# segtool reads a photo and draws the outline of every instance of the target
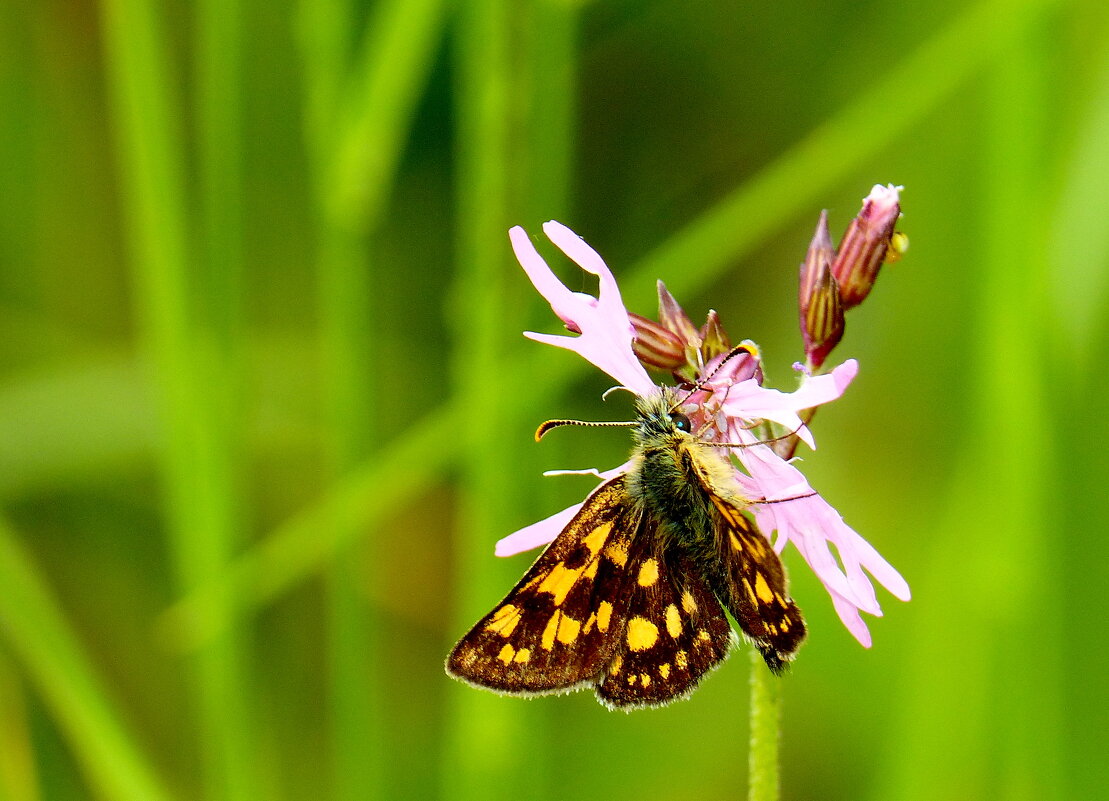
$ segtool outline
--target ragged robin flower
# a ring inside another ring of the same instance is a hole
[[[839,398],[858,372],[857,362],[849,359],[821,376],[804,370],[798,390],[784,393],[764,386],[759,349],[749,342],[734,350],[717,316],[711,312],[705,325],[697,329],[660,281],[660,319],[657,323],[626,312],[614,277],[598,254],[569,228],[553,220],[542,227],[548,238],[578,266],[599,278],[599,297],[569,291],[555,276],[520,226],[509,231],[512,247],[527,276],[574,336],[524,333],[533,340],[575,351],[636,395],[646,396],[663,391],[644,369],[644,364],[670,371],[688,390],[681,408],[703,440],[722,443],[721,454],[734,453],[739,464],[732,462],[735,480],[751,503],[749,508],[765,537],[777,532],[772,544],[779,554],[791,541],[828,590],[839,617],[860,643],[869,648],[872,640],[859,612],[882,615],[869,574],[900,600],[910,599],[906,581],[815,492],[798,469],[769,442],[801,441],[816,447],[806,422],[815,407]],[[496,555],[507,556],[550,543],[582,507],[576,504],[497,542]],[[630,470],[631,461],[607,471],[581,470],[607,480]]]

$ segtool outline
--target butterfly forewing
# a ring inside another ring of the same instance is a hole
[[[659,542],[657,531],[640,531],[628,572],[627,616],[615,654],[603,677],[599,680],[596,692],[601,702],[614,707],[655,706],[688,695],[706,673],[726,658],[734,641],[732,630],[718,601],[686,557],[670,551],[669,556],[656,547]],[[643,520],[643,527],[656,525],[654,521]]]
[[[806,635],[806,629],[801,612],[789,596],[783,564],[768,541],[734,503],[714,494],[712,500],[717,513],[715,522],[717,543],[725,570],[728,593],[723,599],[743,631],[755,642],[771,671],[780,672],[795,655]]]
[[[627,608],[620,598],[627,581],[628,558],[639,517],[628,496],[622,476],[600,487],[500,604],[465,635],[447,658],[447,671],[455,677],[503,693],[537,694],[561,691],[595,679],[611,661],[620,641],[616,634],[623,631]]]

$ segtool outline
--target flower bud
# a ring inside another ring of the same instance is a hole
[[[710,311],[704,325],[699,331],[662,282],[658,283],[660,323],[632,313],[628,315],[636,334],[632,347],[639,361],[646,365],[669,371],[681,380],[693,380],[708,362],[731,351],[731,342],[715,311]]]
[[[845,330],[844,305],[841,300],[840,290],[831,268],[835,255],[828,230],[826,210],[821,216],[805,259],[801,266],[799,295],[800,325],[809,366],[814,369],[820,367],[828,354],[839,342]]]
[[[823,272],[829,269],[836,255],[830,236],[827,221],[827,210],[821,212],[815,232],[804,261],[801,266],[799,288],[799,302],[803,317],[810,298]]]
[[[839,286],[844,309],[852,308],[864,300],[875,283],[879,271],[888,251],[895,224],[900,214],[899,194],[903,187],[889,185],[885,186],[875,185],[863,203],[862,210],[852,222],[842,240],[831,270]]]
[[[705,325],[701,329],[699,333],[702,342],[701,351],[703,359],[707,361],[720,354],[729,352],[732,347],[727,333],[720,322],[719,314],[714,310],[709,311]]]
[[[632,343],[632,348],[639,361],[646,365],[669,371],[676,371],[686,364],[687,359],[685,346],[679,337],[658,323],[634,313],[629,312],[628,317],[635,330],[635,338]]]
[[[662,326],[676,335],[683,344],[693,351],[701,347],[701,339],[695,326],[660,279],[657,283],[657,288],[659,299],[659,320]]]
[[[803,309],[802,326],[806,355],[811,369],[817,369],[822,365],[826,357],[842,338],[845,328],[844,309],[841,299],[841,294],[835,278],[829,269],[825,268],[813,289],[807,307]]]
[[[754,378],[760,386],[764,379],[760,350],[752,340],[745,340],[737,347],[721,353],[708,362],[703,370],[704,374],[713,376],[712,383],[720,387]]]

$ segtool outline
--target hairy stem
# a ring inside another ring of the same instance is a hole
[[[751,676],[748,801],[776,801],[779,797],[779,770],[778,757],[781,707],[779,679],[767,670],[758,649],[750,648],[752,665]]]

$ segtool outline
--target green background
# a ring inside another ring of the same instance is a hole
[[[0,18],[0,799],[32,799],[737,798],[746,792],[748,659],[737,654],[687,702],[630,715],[605,711],[588,693],[531,701],[498,698],[447,680],[440,665],[451,643],[510,586],[531,558],[493,559],[496,539],[583,496],[588,479],[539,477],[546,468],[617,465],[628,448],[624,432],[560,431],[535,446],[533,427],[546,417],[622,418],[627,398],[598,399],[610,381],[571,354],[525,341],[519,331],[559,329],[512,259],[506,229],[558,218],[595,245],[619,277],[630,309],[652,315],[654,279],[662,278],[696,320],[715,307],[732,335],[762,344],[772,385],[789,390],[798,357],[795,272],[822,207],[838,238],[873,183],[901,183],[908,257],[887,268],[832,359],[859,358],[860,377],[814,424],[821,448],[804,462],[813,484],[906,576],[915,598],[906,605],[879,591],[887,616],[871,623],[875,646],[866,652],[839,625],[824,591],[791,548],[786,559],[812,634],[783,687],[782,790],[784,799],[1024,799],[1105,797],[1107,527],[1104,381],[1109,255],[1109,9],[1101,0],[792,3],[349,0],[308,1],[5,0]],[[569,265],[557,264],[574,288],[591,289]]]

